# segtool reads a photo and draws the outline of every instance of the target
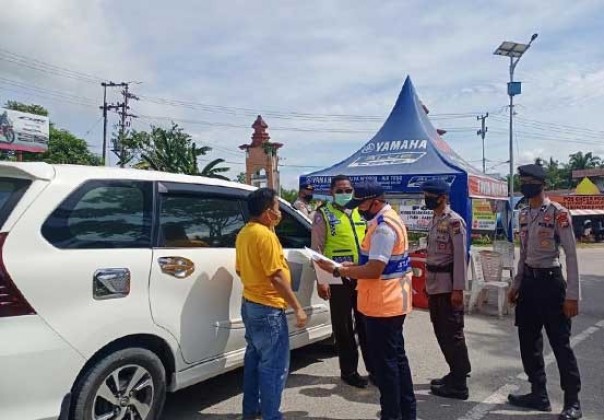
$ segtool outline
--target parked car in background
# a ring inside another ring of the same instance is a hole
[[[252,188],[245,185],[201,177],[114,168],[50,165],[42,163],[0,163],[0,374],[0,420],[64,419],[157,419],[167,394],[241,366],[245,348],[244,328],[240,315],[241,285],[234,268],[236,234],[248,219],[245,198]],[[289,312],[291,348],[301,347],[331,336],[329,307],[316,296],[314,272],[300,250],[310,244],[310,222],[282,201],[283,220],[276,230],[292,270],[293,288],[310,317],[306,329],[296,329],[293,314]]]

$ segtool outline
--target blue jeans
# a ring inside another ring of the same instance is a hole
[[[370,317],[365,317],[369,352],[372,367],[380,392],[381,420],[416,420],[416,401],[413,388],[412,377],[404,346],[403,327],[405,316],[399,316],[382,318]]]
[[[244,372],[243,419],[252,418],[260,414],[263,420],[279,420],[283,419],[280,409],[281,399],[288,373],[290,352],[287,320],[284,310],[255,303],[243,299],[241,310],[242,317],[246,330],[245,336],[247,344],[244,362]]]

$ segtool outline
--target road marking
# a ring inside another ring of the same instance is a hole
[[[463,416],[457,419],[460,420],[480,420],[487,416],[493,408],[507,401],[507,395],[519,389],[519,385],[509,384],[505,384],[498,389],[492,394],[480,403],[475,406]],[[604,320],[601,320],[593,326],[589,327],[580,333],[571,338],[570,342],[571,348],[573,348],[580,343],[588,338],[596,332],[600,330],[600,328],[604,328]],[[555,360],[553,353],[550,353],[544,357],[545,367],[554,362]],[[526,375],[522,373],[516,376],[519,379],[525,379]]]
[[[496,406],[506,402],[508,394],[513,392],[519,389],[519,386],[510,384],[506,384],[500,388],[488,397],[485,400],[474,407],[462,417],[457,420],[478,420],[482,419]]]

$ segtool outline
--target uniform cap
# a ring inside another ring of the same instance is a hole
[[[531,177],[537,179],[541,181],[546,181],[546,174],[545,170],[541,165],[535,164],[529,164],[527,165],[519,166],[518,169],[519,175],[522,177]]]
[[[301,190],[305,190],[312,191],[314,190],[314,186],[313,185],[308,183],[303,183],[305,184],[301,184],[300,189]]]
[[[375,181],[365,181],[354,185],[354,191],[353,198],[347,203],[345,207],[349,209],[353,209],[359,206],[363,202],[367,200],[374,199],[380,197],[384,195],[384,190],[380,184]]]
[[[441,195],[449,195],[450,191],[450,187],[448,183],[440,179],[432,180],[423,183],[421,187],[422,191],[434,194]]]

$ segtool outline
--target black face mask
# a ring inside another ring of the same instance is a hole
[[[305,201],[306,201],[310,202],[313,198],[313,195],[311,194],[309,195],[304,196]]]
[[[438,201],[439,197],[425,197],[425,204],[426,208],[430,210],[434,210],[439,207],[440,203]]]
[[[533,198],[539,195],[543,190],[543,185],[539,184],[522,184],[520,189],[521,189],[522,194],[527,198]]]
[[[377,213],[376,212],[372,212],[371,209],[373,206],[373,202],[372,205],[366,210],[358,210],[359,214],[367,221],[369,221],[373,219],[375,217]]]

